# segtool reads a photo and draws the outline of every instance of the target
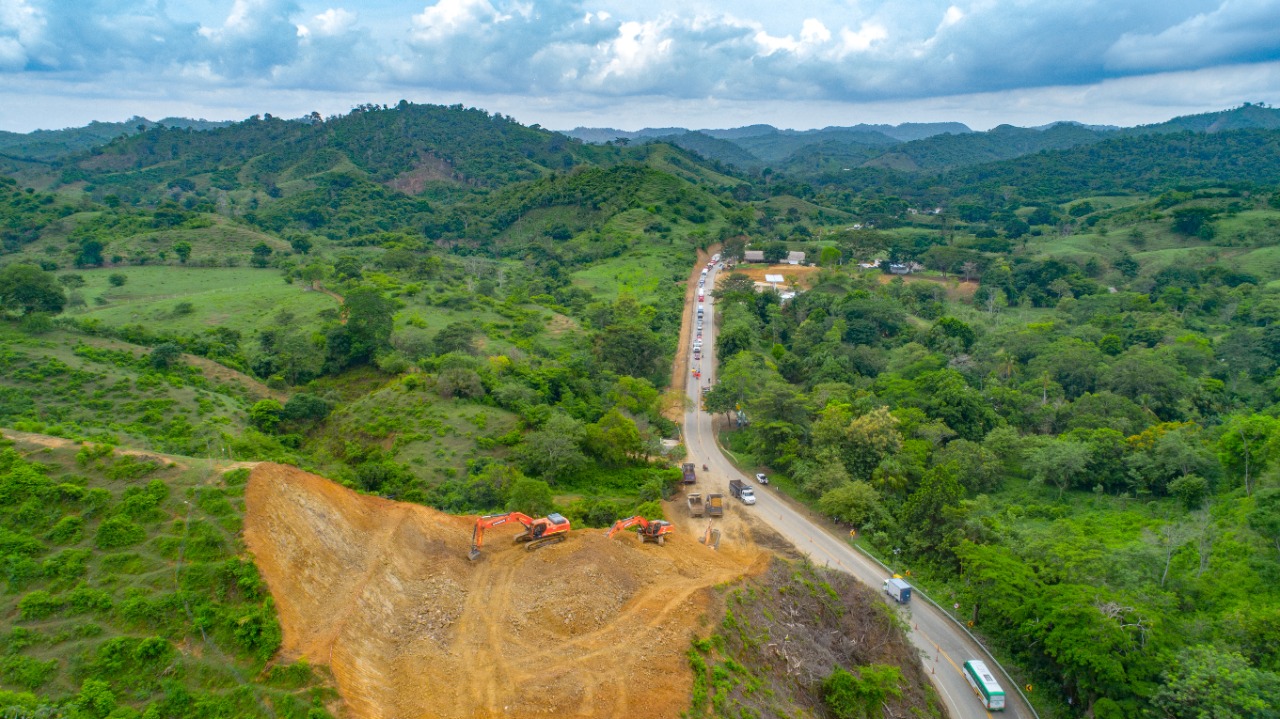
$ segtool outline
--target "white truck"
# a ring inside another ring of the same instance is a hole
[[[911,587],[904,579],[894,577],[884,580],[883,587],[883,591],[891,597],[896,602],[900,604],[909,603],[911,595]]]

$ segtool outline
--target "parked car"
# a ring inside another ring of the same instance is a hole
[[[769,480],[766,474],[762,473],[756,473],[755,477],[758,483],[765,485],[769,484]]]

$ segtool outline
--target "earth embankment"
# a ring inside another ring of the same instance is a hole
[[[467,561],[474,518],[452,516],[424,507],[360,495],[322,478],[291,467],[267,463],[254,468],[247,489],[246,541],[275,599],[284,633],[284,654],[329,666],[352,716],[369,718],[472,719],[515,715],[585,717],[676,716],[688,706],[692,678],[685,655],[711,600],[709,588],[765,566],[766,558],[754,544],[711,551],[687,531],[671,534],[664,546],[643,543],[630,531],[608,539],[604,530],[574,530],[566,542],[531,552],[511,541],[520,526],[491,528],[480,560]]]

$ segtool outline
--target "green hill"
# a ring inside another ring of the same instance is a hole
[[[0,691],[0,703],[9,716],[158,717],[261,717],[309,719],[325,718],[337,695],[308,664],[273,660],[282,637],[268,590],[245,553],[240,534],[244,510],[243,492],[247,469],[224,473],[211,461],[117,451],[110,444],[66,442],[8,432],[18,440],[0,439],[0,531],[7,570],[7,587],[0,599],[4,612],[0,684],[17,691]]]

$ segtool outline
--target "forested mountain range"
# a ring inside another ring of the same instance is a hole
[[[749,247],[774,260],[800,250],[817,266],[794,271],[790,301],[736,274],[714,289],[720,379],[705,407],[730,419],[720,439],[746,468],[770,473],[778,490],[857,531],[857,542],[959,609],[1027,685],[1045,715],[1102,719],[1261,717],[1280,702],[1280,334],[1280,134],[1273,109],[1253,105],[1142,128],[1108,130],[1068,124],[899,139],[874,126],[788,134],[765,126],[596,146],[482,110],[405,104],[361,107],[342,117],[285,120],[265,116],[206,130],[158,127],[16,168],[0,185],[0,425],[80,440],[189,455],[280,460],[319,470],[361,491],[456,512],[562,511],[578,526],[603,526],[635,512],[655,517],[676,480],[660,440],[678,438],[672,376],[687,280],[700,249],[739,259]],[[190,628],[139,610],[177,600],[171,591],[143,585],[90,595],[86,586],[164,560],[162,541],[133,560],[95,544],[65,512],[106,523],[87,503],[123,461],[105,453],[76,479],[68,456],[65,486],[30,479],[48,470],[4,458],[0,479],[61,502],[57,517],[17,489],[0,497],[11,602],[0,685],[38,693],[18,700],[0,692],[0,707],[81,706],[88,678],[142,716],[211,716],[190,693],[232,690],[117,679],[106,665],[114,632],[134,633],[162,658],[198,640]],[[270,609],[248,579],[246,594],[227,604],[209,597],[214,642],[256,676],[278,642]],[[159,487],[101,506],[139,542],[168,531],[151,510],[168,502]],[[81,552],[93,569],[65,576],[53,553]],[[305,672],[289,717],[322,700]],[[106,633],[68,629],[93,612]],[[739,164],[772,151],[779,163]],[[251,702],[238,715],[267,715]]]

